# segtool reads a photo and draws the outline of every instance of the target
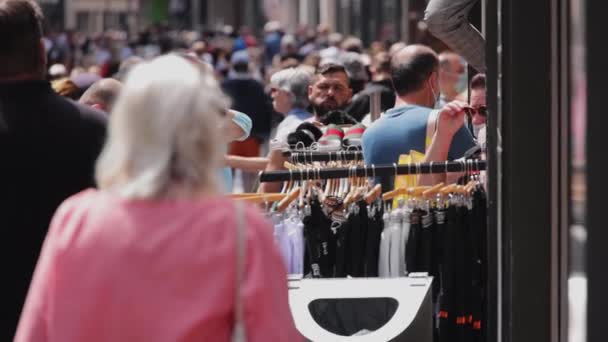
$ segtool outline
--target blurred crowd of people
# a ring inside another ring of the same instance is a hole
[[[43,35],[41,9],[32,0],[0,0],[0,34],[5,46],[0,52],[0,153],[7,158],[0,169],[1,188],[0,197],[9,243],[17,247],[9,272],[10,339],[19,322],[16,341],[201,340],[225,340],[242,317],[250,341],[289,341],[299,338],[289,311],[284,267],[274,246],[268,221],[254,208],[240,208],[222,195],[232,192],[232,168],[251,172],[243,179],[245,191],[254,190],[255,171],[283,169],[285,159],[280,148],[298,143],[328,151],[348,146],[362,147],[366,163],[395,163],[392,157],[415,150],[426,153],[426,162],[461,158],[483,135],[486,115],[484,74],[477,74],[469,83],[466,61],[453,51],[436,51],[424,45],[381,41],[366,46],[359,38],[330,31],[326,26],[289,33],[276,22],[266,23],[263,36],[257,36],[248,28],[209,33],[176,31],[158,24],[131,40],[124,32],[111,31],[92,37],[73,32]],[[230,265],[239,264],[235,243],[240,238],[247,242],[247,264],[240,279]],[[372,122],[370,110],[371,95],[379,93],[381,117]],[[232,317],[240,301],[244,302],[244,316]],[[274,193],[276,184],[265,183],[259,190]],[[248,229],[242,235],[237,228],[245,223]]]
[[[250,158],[263,157],[269,152],[271,139],[275,138],[281,122],[287,118],[283,124],[283,132],[286,125],[293,129],[301,120],[293,121],[287,110],[282,113],[270,102],[274,100],[272,76],[280,71],[295,68],[313,74],[321,67],[330,64],[343,66],[348,76],[349,87],[352,91],[344,103],[336,108],[345,112],[355,121],[370,125],[370,100],[373,93],[380,93],[380,110],[384,112],[395,105],[395,96],[390,71],[391,56],[407,45],[403,42],[375,41],[366,46],[358,37],[332,32],[325,24],[313,29],[302,26],[295,32],[286,32],[277,21],[266,22],[261,35],[256,36],[249,27],[241,27],[238,31],[229,26],[219,31],[176,31],[165,25],[155,25],[130,39],[125,32],[111,30],[94,36],[87,36],[75,31],[49,34],[43,38],[49,66],[47,76],[56,91],[61,95],[93,105],[97,108],[109,112],[128,71],[136,64],[169,53],[188,55],[212,68],[216,78],[232,101],[232,109],[248,114],[253,124],[246,140],[231,142],[227,159],[237,156]],[[464,59],[441,44],[433,44],[439,56],[439,80],[440,100],[437,104],[438,108],[453,100],[467,101],[469,88],[467,63]],[[476,136],[485,122],[483,116],[469,117],[469,125]],[[254,173],[243,176],[243,190],[251,190],[255,181]],[[258,160],[257,167],[250,168],[251,163],[231,163],[246,171],[259,171],[262,161]],[[308,102],[296,116],[306,120],[304,112],[313,113]],[[82,96],[94,84],[93,90]],[[309,92],[305,83],[303,93]],[[284,139],[287,134],[278,132]]]

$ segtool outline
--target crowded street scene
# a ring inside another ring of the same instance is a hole
[[[0,220],[8,250],[2,341],[386,341],[453,342],[528,341],[514,337],[529,331],[530,341],[586,341],[585,208],[584,144],[586,123],[573,91],[572,109],[556,115],[573,125],[545,124],[554,134],[533,135],[515,114],[517,81],[527,85],[510,64],[518,54],[500,50],[500,19],[504,15],[492,0],[318,0],[155,0],[61,1],[0,0]],[[532,273],[548,285],[536,308],[550,312],[563,297],[567,305],[554,312],[564,330],[515,330],[517,304],[533,292],[514,298],[524,256],[542,255],[546,247],[531,248],[536,237],[550,248],[568,248],[571,258],[556,252]],[[563,174],[546,167],[556,189],[532,176],[521,178],[512,166],[516,138],[547,140],[518,155],[522,162],[542,146],[559,146],[559,129],[571,129],[570,150],[554,148],[548,163],[565,167]],[[548,229],[526,213],[531,204],[548,213],[558,202],[570,207],[568,217],[545,215]],[[519,217],[540,231],[526,243],[519,239]],[[540,278],[555,262],[565,264],[563,276]],[[569,87],[533,85],[555,98]],[[558,112],[556,99],[546,110]],[[576,53],[567,61],[576,69]],[[527,123],[544,132],[531,117]]]

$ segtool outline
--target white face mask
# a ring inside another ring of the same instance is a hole
[[[479,135],[480,130],[486,126],[486,124],[473,124],[473,129],[475,137],[478,137]]]
[[[432,108],[439,108],[441,107],[440,100],[440,96],[441,96],[440,92],[436,92],[434,88],[431,83],[430,88],[433,96],[433,100],[434,100]]]

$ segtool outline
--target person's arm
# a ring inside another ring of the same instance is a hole
[[[226,166],[236,169],[242,170],[246,172],[257,172],[265,170],[267,166],[269,161],[269,157],[245,157],[233,155],[226,155],[225,160]]]
[[[276,150],[271,150],[268,156],[269,161],[265,170],[266,171],[285,170],[284,163],[288,159],[282,155],[282,151],[278,149]],[[261,183],[260,188],[260,192],[265,193],[272,193],[279,192],[281,188],[282,182],[267,182],[265,183]]]
[[[425,155],[423,162],[444,162],[448,160],[448,156],[453,138],[456,133],[463,126],[465,113],[463,108],[467,106],[465,102],[453,101],[444,106],[438,115],[437,120],[437,129],[434,134],[430,145]],[[438,174],[430,174],[420,175],[418,185],[433,185],[442,182],[446,182],[446,173],[440,173]]]

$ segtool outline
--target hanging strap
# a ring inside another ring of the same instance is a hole
[[[434,134],[437,129],[439,113],[439,110],[435,109],[430,112],[427,123],[427,126],[425,142],[425,155],[428,150],[432,141]]]
[[[246,341],[243,303],[241,293],[242,285],[245,277],[246,255],[246,243],[245,220],[245,210],[243,202],[239,201],[235,201],[237,221],[236,234],[236,259],[235,304],[234,310],[235,314],[234,319],[234,328],[232,336],[232,342],[242,342]]]

